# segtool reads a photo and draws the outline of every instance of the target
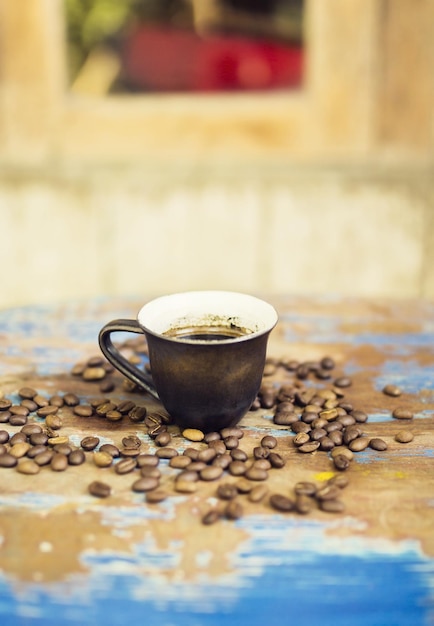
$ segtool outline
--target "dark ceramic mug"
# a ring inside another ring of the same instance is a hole
[[[164,296],[150,301],[141,308],[136,320],[124,319],[113,320],[104,326],[99,333],[100,348],[108,361],[126,377],[161,401],[166,410],[181,427],[191,427],[206,431],[218,430],[236,424],[248,410],[256,397],[260,387],[265,363],[268,338],[278,319],[276,311],[270,304],[253,296],[234,292],[220,291],[194,291]],[[122,356],[111,340],[111,332],[124,331],[145,334],[148,345],[152,382],[149,376]]]

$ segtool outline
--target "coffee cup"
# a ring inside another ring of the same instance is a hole
[[[275,309],[268,303],[251,295],[226,291],[191,291],[163,296],[149,301],[139,311],[136,319],[116,319],[106,324],[99,333],[99,345],[107,360],[128,379],[160,401],[175,422],[183,428],[195,428],[208,432],[235,425],[246,414],[256,397],[262,381],[268,338],[278,319]],[[112,342],[111,334],[120,331],[144,334],[148,345],[151,379],[147,373],[126,359]]]

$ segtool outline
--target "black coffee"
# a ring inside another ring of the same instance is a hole
[[[163,333],[164,336],[180,340],[214,342],[237,338],[252,332],[234,325],[232,326],[199,326],[191,327],[171,328]]]

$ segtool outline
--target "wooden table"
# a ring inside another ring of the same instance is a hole
[[[332,380],[319,380],[313,375],[301,383],[313,391],[331,387],[337,376],[351,377],[352,385],[341,390],[354,408],[365,411],[370,418],[361,426],[366,437],[381,437],[389,448],[381,452],[369,448],[357,453],[345,474],[350,484],[341,492],[346,511],[338,514],[315,509],[308,514],[278,512],[270,506],[268,498],[256,505],[241,495],[245,514],[237,520],[222,519],[208,527],[200,521],[207,508],[224,504],[216,498],[216,483],[201,482],[195,494],[186,495],[173,491],[174,470],[161,460],[162,483],[171,496],[159,504],[146,504],[144,494],[131,491],[132,474],[118,475],[113,467],[97,468],[89,451],[85,463],[57,473],[44,466],[37,475],[23,475],[14,468],[0,468],[0,624],[124,624],[141,622],[156,625],[314,624],[351,626],[434,624],[434,303],[325,298],[315,299],[284,297],[270,299],[279,312],[280,322],[271,335],[268,354],[272,361],[314,362],[329,354],[336,362]],[[83,403],[101,395],[98,382],[88,382],[70,372],[74,365],[98,354],[97,335],[102,324],[116,317],[134,317],[142,302],[135,299],[104,299],[9,310],[0,313],[0,391],[18,404],[18,389],[29,385],[45,396],[75,392]],[[328,452],[300,453],[293,442],[294,432],[273,422],[273,408],[252,411],[240,422],[245,434],[239,445],[250,455],[265,434],[275,435],[286,466],[270,471],[269,492],[292,496],[296,482],[311,481],[320,486],[337,472]],[[126,419],[113,423],[102,417],[78,418],[69,407],[58,409],[64,425],[53,434],[66,437],[77,447],[85,435],[97,435],[102,443],[112,442],[119,446],[127,434],[139,435],[143,452],[156,450],[145,426]],[[114,374],[115,389],[104,395],[115,401],[129,399],[153,412],[160,407],[149,397],[126,388],[119,375]],[[97,479],[112,485],[112,495],[102,500],[89,494],[88,484]],[[280,366],[266,377],[278,386],[295,379],[294,373]],[[173,445],[181,451],[187,446],[205,447],[187,442],[172,425]],[[393,419],[392,411],[398,407],[409,409],[415,416],[410,420]],[[405,444],[394,441],[397,431],[412,430],[414,441]],[[386,384],[398,385],[403,393],[398,397],[387,396],[382,390]],[[0,425],[12,435],[21,429],[8,423]],[[44,422],[32,414],[28,421]],[[226,482],[239,480],[228,475]]]

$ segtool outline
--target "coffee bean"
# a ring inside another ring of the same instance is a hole
[[[100,451],[96,451],[93,455],[93,461],[96,466],[102,468],[111,466],[113,462],[113,457],[107,452]]]
[[[14,405],[10,406],[9,411],[12,415],[17,416],[27,417],[29,415],[30,411],[25,406],[19,405]]]
[[[10,437],[8,431],[4,430],[0,430],[0,444],[3,444],[8,442]]]
[[[327,421],[332,421],[337,418],[339,414],[337,409],[335,408],[331,408],[322,411],[319,413],[319,417]]]
[[[229,437],[234,437],[239,440],[240,439],[242,439],[244,435],[244,431],[240,428],[236,427],[226,427],[228,428],[223,428],[220,432],[222,439],[226,439]]]
[[[18,414],[14,414],[16,415],[10,415],[9,420],[8,420],[10,425],[15,426],[23,426],[27,423],[28,419],[28,417],[24,415]]]
[[[190,441],[197,442],[199,442],[203,440],[205,436],[203,432],[201,430],[192,428],[187,428],[182,431],[182,434],[184,438]]]
[[[178,455],[178,451],[174,448],[170,447],[163,447],[156,450],[155,455],[160,458],[165,459],[170,459]]]
[[[300,514],[304,515],[310,513],[314,507],[314,503],[310,497],[304,494],[297,494],[295,501],[295,510]]]
[[[33,401],[31,400],[26,399],[22,400],[20,404],[31,412],[31,413],[36,411],[38,409],[38,405]]]
[[[161,478],[161,474],[160,470],[156,467],[153,467],[145,466],[141,468],[140,469],[140,475],[144,477],[150,477],[159,479]]]
[[[288,512],[294,510],[295,506],[294,501],[287,497],[281,494],[272,494],[269,499],[270,505],[275,509],[281,512]]]
[[[18,394],[21,398],[25,399],[29,399],[32,400],[37,394],[37,390],[31,387],[23,387],[18,390]]]
[[[245,462],[247,460],[248,456],[246,452],[240,448],[235,448],[230,451],[230,457],[234,460]]]
[[[40,394],[37,394],[32,398],[33,400],[38,406],[40,408],[50,405],[48,399]]]
[[[57,444],[53,446],[53,451],[56,452],[69,456],[72,451],[71,445],[69,444]]]
[[[117,406],[116,404],[110,401],[108,401],[101,404],[100,404],[96,407],[95,411],[98,416],[102,417],[106,416],[106,414],[112,411],[116,410]]]
[[[37,412],[38,417],[47,417],[47,416],[56,414],[58,412],[59,408],[58,406],[47,404],[47,405],[38,409]]]
[[[51,446],[55,446],[61,444],[68,444],[70,439],[66,436],[51,436],[47,441],[47,445]],[[50,433],[51,435],[51,430]]]
[[[323,369],[325,369],[330,370],[335,368],[335,362],[333,358],[329,356],[325,356],[320,360],[320,364]]]
[[[307,454],[315,452],[319,448],[320,444],[318,441],[314,441],[302,445],[297,448],[299,452]]]
[[[24,457],[30,449],[31,445],[26,442],[23,441],[13,444],[9,450],[9,454],[13,456],[18,459]]]
[[[85,461],[85,455],[83,451],[79,449],[74,449],[76,450],[72,450],[68,457],[68,464],[72,466],[77,466],[83,464]]]
[[[98,445],[100,443],[100,439],[98,437],[94,436],[86,436],[81,440],[80,444],[83,449],[87,451],[91,451],[95,449]]]
[[[64,398],[59,395],[53,395],[49,400],[49,404],[52,406],[56,406],[60,408],[64,406]]]
[[[407,430],[403,430],[398,432],[395,436],[395,440],[399,443],[407,443],[411,442],[414,438],[414,436],[412,432]]]
[[[7,468],[15,467],[16,466],[18,462],[17,458],[10,454],[11,453],[5,452],[7,453],[0,454],[0,467]]]
[[[322,428],[316,427],[310,431],[309,436],[310,440],[315,441],[320,441],[327,435],[327,431]]]
[[[54,455],[55,454],[53,450],[45,448],[45,450],[41,452],[34,457],[34,462],[40,466],[45,466],[50,464],[52,459]]]
[[[154,490],[146,492],[146,494],[145,499],[147,503],[152,504],[156,504],[161,502],[167,499],[168,495],[168,493],[162,489],[154,489]]]
[[[155,489],[159,486],[159,479],[152,476],[143,476],[132,483],[131,487],[132,491],[137,492],[146,492]]]
[[[216,441],[221,440],[221,435],[220,433],[216,431],[213,431],[206,434],[205,433],[204,440],[202,440],[206,443],[210,443],[212,441]]]
[[[264,484],[260,484],[250,489],[248,495],[249,502],[256,503],[260,502],[268,495],[269,491],[268,487]],[[238,489],[239,491],[239,486]]]
[[[136,459],[132,458],[122,458],[119,462],[115,464],[114,469],[117,474],[121,475],[129,473],[133,471],[137,467],[137,463]]]
[[[11,436],[9,440],[9,444],[11,445],[15,445],[17,443],[21,443],[29,441],[27,436],[23,431],[19,431]]]
[[[30,437],[31,435],[35,434],[39,434],[43,432],[42,428],[39,424],[35,423],[29,423],[27,424],[21,428],[21,432]]]
[[[28,475],[34,475],[40,472],[40,466],[32,460],[30,459],[26,459],[17,464],[17,471],[20,473]]]
[[[243,513],[243,506],[239,501],[235,500],[231,500],[226,506],[224,510],[224,514],[226,518],[232,520],[236,520],[242,517]]]
[[[135,406],[129,410],[127,415],[130,420],[134,423],[139,423],[144,421],[146,417],[147,413],[147,411],[146,407],[140,406]]]
[[[202,524],[207,525],[211,525],[215,523],[219,520],[221,516],[220,512],[216,509],[212,509],[209,511],[204,515],[203,516],[201,520]]]
[[[112,392],[115,388],[115,384],[113,380],[111,378],[107,378],[103,380],[102,381],[99,386],[99,391],[102,393],[108,393]]]
[[[269,455],[270,452],[269,448],[265,448],[261,446],[255,446],[253,450],[253,455],[255,459],[266,459]]]
[[[384,451],[388,448],[387,444],[383,439],[379,438],[371,438],[369,442],[369,447],[377,451]]]
[[[123,438],[122,441],[124,448],[134,449],[138,449],[142,446],[142,442],[139,437],[138,437],[134,435],[130,435],[128,436]]]
[[[169,464],[169,466],[175,469],[184,469],[189,465],[193,462],[192,461],[189,457],[181,455],[179,455],[170,459]]]
[[[239,438],[238,438],[234,436],[229,436],[223,439],[226,449],[231,450],[237,448],[239,445]]]
[[[193,493],[197,491],[197,482],[195,482],[187,480],[180,479],[175,481],[174,490],[180,493]]]
[[[226,446],[223,440],[219,439],[221,440],[213,440],[208,444],[209,448],[212,448],[218,454],[225,454],[227,450]],[[234,448],[235,451],[238,448]]]
[[[299,446],[303,445],[310,441],[310,438],[308,433],[304,432],[299,432],[292,440],[293,444],[298,447]]]
[[[241,461],[233,461],[229,464],[228,469],[229,473],[234,476],[238,476],[242,475],[246,473],[247,467],[245,463]]]
[[[294,422],[291,426],[291,430],[296,434],[303,432],[304,433],[308,433],[312,430],[311,429],[310,425],[302,421]]]
[[[277,444],[277,440],[274,436],[267,435],[262,438],[260,443],[262,448],[271,449],[272,449],[276,448]]]
[[[73,407],[79,405],[80,401],[77,395],[73,393],[66,393],[63,397],[64,403],[66,406]]]
[[[131,412],[134,408],[139,409],[144,409],[144,414],[146,414],[146,408],[144,407],[135,407],[135,403],[129,400],[123,400],[125,401],[121,401],[117,406],[117,409],[122,415],[126,415]]]
[[[94,381],[101,381],[106,375],[106,370],[102,367],[86,367],[82,373],[83,380],[91,382]]]
[[[99,450],[106,453],[110,454],[113,458],[117,458],[120,456],[120,452],[118,448],[115,445],[107,443],[100,446]]]
[[[393,384],[388,384],[383,387],[383,390],[382,390],[384,394],[392,397],[396,397],[400,396],[402,392],[400,388],[397,386]]]
[[[45,418],[45,423],[47,427],[53,430],[58,430],[62,427],[63,423],[62,418],[58,415],[50,414]]]
[[[167,446],[170,442],[171,442],[172,438],[169,432],[165,431],[159,433],[155,439],[156,446],[157,445],[163,447]]]
[[[264,481],[268,479],[268,474],[267,470],[255,467],[251,467],[245,472],[245,476],[248,480],[257,481]]]
[[[410,420],[414,417],[413,413],[409,410],[404,408],[397,408],[392,412],[392,416],[396,419],[406,419]]]
[[[235,484],[236,487],[238,492],[242,494],[246,494],[253,490],[253,483],[244,478],[240,478]],[[257,485],[260,486],[262,485]]]
[[[217,455],[216,458],[212,461],[212,465],[220,466],[223,470],[227,469],[232,462],[232,458],[229,454],[225,453],[227,454]]]
[[[341,454],[339,454],[333,458],[333,462],[335,467],[340,471],[344,471],[349,468],[350,463],[349,459],[345,456]]]
[[[328,480],[328,484],[337,486],[341,489],[343,489],[347,487],[349,483],[349,481],[348,477],[342,474],[337,474],[332,477]]]
[[[9,423],[9,420],[12,416],[12,414],[7,410],[0,411],[0,423]]]
[[[295,484],[294,490],[297,495],[299,495],[314,496],[317,490],[317,488],[315,484],[311,482],[305,481],[300,481]]]
[[[346,445],[348,445],[357,438],[362,436],[362,432],[360,428],[358,426],[352,425],[351,426],[347,426],[343,432],[343,440]]]
[[[68,458],[66,455],[58,453],[54,453],[52,458],[50,462],[50,466],[51,470],[58,472],[66,470],[66,469],[68,465]]]
[[[368,415],[364,412],[360,410],[353,410],[350,412],[350,416],[354,418],[357,423],[365,423],[368,419]]]
[[[345,509],[343,502],[337,499],[332,500],[322,500],[319,504],[321,510],[325,512],[336,513],[342,513]]]
[[[160,459],[156,456],[152,454],[143,454],[143,453],[136,457],[137,466],[141,468],[144,467],[155,467],[159,465]]]
[[[223,483],[218,486],[217,492],[217,496],[221,499],[226,500],[230,500],[236,497],[238,490],[234,484],[227,483]]]
[[[328,439],[331,440],[334,446],[341,446],[343,442],[343,436],[342,432],[338,430],[334,430],[334,431],[328,433]]]
[[[282,411],[284,412],[275,413],[273,417],[273,423],[277,425],[285,426],[289,426],[299,421],[299,416],[293,411]]]
[[[332,459],[339,455],[345,456],[350,462],[354,457],[354,453],[345,446],[336,446],[331,452]]]
[[[216,450],[212,448],[205,448],[199,452],[197,459],[198,462],[203,462],[207,464],[211,463],[215,458],[216,458],[217,454]]]
[[[75,405],[73,409],[73,413],[76,415],[80,417],[90,417],[92,416],[94,412],[93,408],[89,405]]]
[[[88,490],[91,495],[95,497],[104,498],[108,497],[111,493],[111,489],[110,485],[100,481],[94,481],[88,485]]]
[[[105,419],[111,422],[117,422],[123,419],[125,417],[119,411],[115,410],[109,410],[105,415]]]
[[[268,457],[268,460],[271,466],[272,467],[276,469],[280,469],[284,467],[286,463],[282,456],[280,454],[273,452],[271,452]]]
[[[335,499],[340,495],[340,488],[332,483],[328,482],[325,484],[318,488],[315,494],[315,498],[320,501]]]
[[[354,452],[360,452],[364,450],[368,447],[370,443],[370,439],[367,437],[362,436],[358,438],[351,441],[348,445],[349,449]]]
[[[339,377],[335,379],[334,383],[335,387],[340,388],[346,388],[352,385],[352,382],[351,378],[342,376],[344,377]]]
[[[208,466],[201,470],[199,474],[201,480],[207,481],[211,481],[219,479],[223,473],[223,468],[215,465],[211,465],[213,466]]]

